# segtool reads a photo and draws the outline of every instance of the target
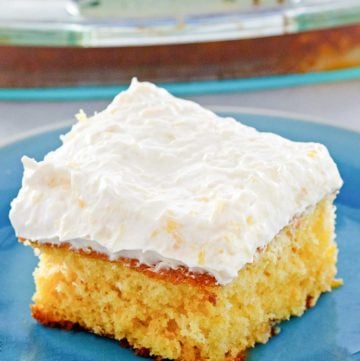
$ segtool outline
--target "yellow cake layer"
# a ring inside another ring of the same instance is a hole
[[[44,324],[64,326],[76,324],[97,334],[109,336],[118,340],[125,339],[136,349],[148,349],[150,354],[169,359],[188,361],[211,361],[236,360],[242,352],[258,342],[265,343],[271,335],[273,325],[280,320],[288,319],[292,315],[300,315],[310,306],[314,305],[322,292],[331,290],[336,272],[337,247],[334,241],[334,223],[335,215],[331,197],[323,200],[311,211],[296,219],[279,233],[264,250],[260,251],[255,261],[242,269],[234,281],[224,286],[209,282],[182,280],[175,282],[173,278],[155,277],[122,261],[113,262],[61,248],[35,245],[39,250],[39,264],[34,273],[36,288],[32,310],[34,317]]]

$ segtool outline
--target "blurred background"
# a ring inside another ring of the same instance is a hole
[[[245,107],[248,111],[300,113],[303,118],[360,131],[360,0],[114,0],[0,0],[0,142],[43,126],[53,126],[72,119],[80,107],[88,114],[103,109],[115,94],[126,88],[132,76],[158,83],[178,95],[218,109],[225,107]]]

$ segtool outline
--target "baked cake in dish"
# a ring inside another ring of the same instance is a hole
[[[19,240],[33,247],[40,260],[34,274],[36,289],[31,308],[33,317],[45,325],[66,328],[78,326],[91,332],[125,342],[141,354],[166,359],[189,361],[241,360],[246,350],[258,343],[265,343],[273,335],[275,323],[301,314],[315,303],[322,292],[330,291],[335,285],[337,248],[334,238],[335,211],[333,201],[342,183],[338,170],[325,147],[321,144],[293,142],[271,133],[263,133],[229,118],[223,118],[190,101],[179,99],[152,84],[133,80],[128,90],[120,93],[105,110],[89,118],[83,113],[78,115],[79,120],[62,139],[62,145],[39,162],[23,157],[24,173],[22,187],[11,208],[10,218]]]

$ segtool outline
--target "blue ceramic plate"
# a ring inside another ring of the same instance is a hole
[[[249,353],[248,360],[295,361],[333,361],[360,360],[360,134],[342,129],[308,122],[279,115],[254,114],[228,111],[222,114],[232,116],[263,131],[271,131],[298,141],[314,141],[323,143],[327,146],[338,165],[345,182],[344,186],[336,202],[338,210],[337,223],[337,237],[340,250],[339,259],[339,276],[344,279],[344,286],[321,297],[316,307],[310,310],[301,318],[295,318],[281,324],[282,332],[265,345],[259,345]],[[59,135],[68,129],[62,128],[31,136],[0,148],[0,329],[0,361],[23,360],[42,361],[73,360],[83,361],[116,360],[128,361],[141,359],[133,354],[131,350],[121,348],[117,342],[80,331],[74,332],[46,328],[36,323],[30,316],[29,307],[34,289],[32,274],[37,262],[31,249],[18,244],[8,220],[9,203],[16,195],[21,184],[22,168],[20,161],[21,156],[25,154],[39,160],[49,151],[59,146]]]

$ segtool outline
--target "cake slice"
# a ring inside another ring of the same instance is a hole
[[[133,347],[140,354],[181,361],[203,361],[241,360],[248,349],[260,342],[265,343],[275,331],[275,323],[301,313],[314,305],[320,295],[335,286],[337,248],[334,238],[335,211],[333,201],[342,183],[336,166],[323,144],[293,142],[271,133],[261,133],[230,118],[222,118],[192,102],[176,98],[154,85],[133,80],[128,90],[120,93],[104,111],[88,118],[82,113],[70,132],[62,137],[63,144],[39,162],[23,157],[24,175],[21,189],[11,208],[10,218],[19,239],[34,248],[40,260],[34,275],[36,290],[31,308],[33,316],[44,325],[68,328],[78,326],[94,333],[119,340]]]

